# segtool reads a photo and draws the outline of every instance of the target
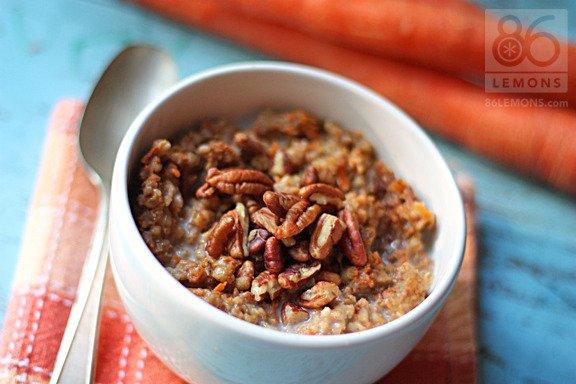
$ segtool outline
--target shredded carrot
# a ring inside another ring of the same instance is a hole
[[[213,290],[214,292],[219,293],[223,292],[227,285],[227,282],[220,282]]]

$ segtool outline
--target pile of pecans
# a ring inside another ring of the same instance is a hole
[[[268,175],[258,170],[241,168],[216,169],[211,167],[207,173],[205,182],[196,192],[196,198],[208,198],[216,194],[235,195],[240,199],[235,208],[223,214],[210,230],[206,244],[206,252],[215,260],[226,254],[231,258],[230,263],[235,264],[242,263],[238,270],[235,285],[239,291],[250,290],[257,301],[276,299],[282,290],[296,291],[316,282],[301,294],[297,303],[285,302],[282,312],[285,321],[302,318],[305,313],[299,306],[307,308],[321,308],[329,304],[339,295],[340,274],[323,269],[322,262],[326,261],[334,247],[339,247],[353,266],[364,266],[368,261],[358,222],[352,210],[344,204],[345,195],[339,188],[328,184],[316,182],[301,186],[297,195],[272,191],[273,182]],[[260,260],[263,271],[255,268]]]
[[[132,182],[132,204],[138,227],[146,244],[170,274],[198,297],[231,315],[255,324],[284,331],[305,334],[335,334],[356,332],[383,324],[405,314],[425,298],[431,282],[431,261],[426,252],[424,237],[434,226],[434,216],[418,198],[407,183],[398,177],[378,158],[372,144],[359,133],[347,130],[334,123],[298,109],[289,111],[262,111],[246,129],[220,118],[199,121],[173,139],[161,138],[155,141],[141,159],[141,164]]]

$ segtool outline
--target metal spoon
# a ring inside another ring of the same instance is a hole
[[[92,93],[84,113],[79,132],[79,151],[90,179],[98,188],[100,193],[100,209],[91,248],[86,260],[77,293],[77,300],[72,308],[55,364],[50,383],[75,384],[92,382],[94,373],[101,298],[108,260],[108,204],[114,159],[121,140],[129,126],[139,112],[165,89],[177,81],[177,71],[174,63],[167,53],[150,46],[132,46],[125,49],[114,58],[102,75]]]

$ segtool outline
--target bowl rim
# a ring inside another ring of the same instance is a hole
[[[411,325],[425,320],[425,315],[441,305],[451,290],[463,262],[466,228],[462,198],[453,176],[446,162],[432,141],[413,119],[394,104],[361,84],[331,72],[303,65],[276,61],[252,61],[224,65],[199,72],[180,81],[166,91],[143,109],[130,126],[122,141],[115,161],[111,195],[111,204],[110,227],[122,228],[123,239],[133,251],[141,255],[141,264],[156,277],[155,285],[165,292],[174,292],[180,305],[187,307],[189,312],[202,311],[212,321],[228,329],[262,341],[294,347],[321,348],[329,348],[355,345],[376,340],[401,331]],[[385,324],[369,329],[352,333],[336,335],[304,335],[285,332],[253,324],[235,317],[216,308],[190,292],[170,275],[166,269],[160,264],[145,243],[138,229],[130,207],[128,187],[128,160],[135,141],[145,123],[163,103],[170,102],[171,98],[179,92],[200,82],[212,78],[239,72],[243,73],[254,72],[278,72],[314,78],[331,83],[346,92],[354,93],[356,97],[367,98],[398,118],[406,122],[401,129],[409,129],[431,152],[433,159],[439,167],[439,172],[447,174],[452,182],[444,187],[456,198],[455,209],[456,231],[450,235],[454,236],[454,252],[458,254],[450,257],[444,276],[438,280],[428,296],[412,310],[400,317]],[[116,280],[118,280],[118,274],[114,260],[117,252],[111,252],[111,262]]]

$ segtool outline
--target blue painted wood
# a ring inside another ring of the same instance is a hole
[[[15,265],[26,212],[36,172],[47,120],[51,108],[57,100],[65,96],[85,98],[106,62],[126,43],[147,42],[162,46],[173,54],[184,76],[218,64],[263,58],[257,54],[212,37],[179,26],[125,4],[109,0],[56,0],[46,1],[0,0],[0,202],[0,241],[2,253],[0,260],[0,323],[3,316]],[[488,383],[576,383],[576,204],[574,200],[517,176],[492,163],[435,138],[443,153],[454,166],[471,173],[477,183],[479,211],[478,220],[481,250],[479,274],[481,370],[482,378]],[[495,7],[555,7],[576,10],[573,1],[485,0],[485,4]],[[571,36],[576,36],[576,25],[571,23]]]

